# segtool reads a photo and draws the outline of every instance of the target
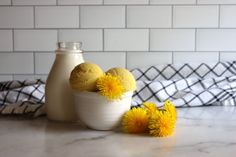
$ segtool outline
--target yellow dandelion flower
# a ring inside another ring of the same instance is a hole
[[[177,113],[176,109],[174,105],[171,101],[168,100],[164,102],[163,110],[164,108],[168,113],[169,111],[171,115],[175,123],[177,118]]]
[[[107,97],[110,100],[118,99],[121,98],[121,97],[124,93],[124,87],[123,87],[119,78],[115,76],[109,75],[111,74],[107,74],[99,78],[98,79],[96,83],[97,83],[97,87],[99,91],[99,93],[103,96]]]
[[[150,134],[157,137],[164,137],[168,136],[172,134],[174,130],[174,127],[175,123],[172,117],[171,116],[170,112],[163,111],[160,111],[153,113],[151,117],[149,122],[149,126],[148,126],[150,130],[149,131]]]
[[[149,102],[144,102],[142,105],[145,107],[143,108],[147,110],[147,114],[150,115],[157,111],[158,109],[155,103]]]
[[[149,117],[146,110],[142,108],[133,108],[125,113],[122,120],[122,127],[124,131],[124,132],[131,133],[142,133],[147,132],[148,128]]]

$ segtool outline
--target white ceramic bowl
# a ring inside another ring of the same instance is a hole
[[[121,99],[111,101],[107,100],[107,98],[103,96],[99,95],[99,93],[93,92],[75,92],[74,94],[75,100],[76,112],[79,119],[81,121],[90,128],[97,130],[111,130],[118,126],[124,113],[130,109],[131,105],[132,96],[133,92],[127,92],[123,95]]]

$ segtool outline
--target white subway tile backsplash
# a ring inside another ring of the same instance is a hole
[[[197,38],[196,45],[197,51],[235,51],[236,49],[236,43],[235,45],[236,37],[236,29],[200,29],[198,30],[197,31]]]
[[[13,80],[13,76],[11,75],[0,75],[0,82],[6,81]]]
[[[116,67],[125,67],[126,65],[126,57],[125,52],[104,52],[106,53],[98,52],[90,52],[88,53],[84,53],[83,55],[86,62],[90,62],[98,64],[104,71],[106,71],[111,68]]]
[[[175,63],[203,63],[214,62],[218,62],[219,60],[219,53],[217,52],[174,52],[173,55],[174,60],[172,61]]]
[[[104,31],[104,37],[105,51],[147,51],[148,49],[148,33],[149,33],[147,29],[107,29],[105,30]]]
[[[13,5],[56,5],[56,0],[12,0]]]
[[[195,30],[193,29],[151,29],[150,36],[150,50],[155,51],[194,51],[195,47]]]
[[[123,6],[81,6],[81,13],[80,20],[82,29],[83,28],[120,28],[125,27],[125,7]]]
[[[47,74],[49,73],[55,58],[55,53],[51,52],[53,53],[35,53],[35,73],[38,74]]]
[[[150,4],[196,4],[196,0],[150,0]]]
[[[12,51],[13,49],[13,43],[12,34],[12,30],[0,30],[0,51]]]
[[[66,6],[56,7],[54,6],[50,7],[46,6],[44,7],[36,7],[35,10],[35,24],[37,28],[78,28],[79,26],[79,8],[74,6]]]
[[[0,7],[0,28],[33,28],[34,23],[33,14],[33,7]]]
[[[198,4],[236,4],[236,0],[197,0]]]
[[[218,6],[175,6],[174,8],[173,19],[173,23],[174,27],[178,28],[179,27],[186,28],[191,27],[189,28],[204,27],[209,27],[214,28],[218,27]]]
[[[236,6],[232,6],[224,5],[226,6],[221,6],[220,17],[220,27],[227,28],[236,28]]]
[[[136,68],[140,68],[148,66],[156,65],[161,64],[165,64],[172,63],[172,52],[129,52],[127,55],[127,68],[131,69]]]
[[[55,30],[15,30],[14,33],[14,45],[15,51],[54,51],[56,47],[57,39],[57,31]]]
[[[138,67],[142,67],[159,64],[191,62],[211,62],[236,60],[236,0],[0,0],[0,81],[15,79],[19,80],[41,78],[46,79],[55,56],[54,51],[57,47],[56,43],[59,41],[81,41],[85,60],[99,64],[105,70],[117,66],[126,67],[130,69]]]
[[[234,52],[220,52],[220,61],[224,61],[222,62],[227,61],[236,61],[236,51]]]
[[[123,4],[127,5],[132,4],[148,4],[149,2],[149,0],[104,0],[104,4]]]
[[[127,27],[131,27],[136,28],[140,27],[147,28],[170,28],[171,26],[171,14],[172,16],[171,6],[128,6],[127,9]]]
[[[11,0],[1,0],[0,3],[0,5],[11,5]]]
[[[30,74],[34,73],[34,72],[33,53],[0,53],[0,74]]]
[[[103,0],[58,0],[58,4],[61,5],[91,5],[102,4],[103,2]]]
[[[75,30],[60,30],[59,33],[59,41],[78,41],[82,42],[82,50],[87,51],[102,51],[103,49],[103,33],[101,29],[79,29]]]

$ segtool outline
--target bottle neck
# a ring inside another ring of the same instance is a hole
[[[81,45],[81,42],[59,42],[58,44],[58,48],[55,52],[57,53],[55,54],[69,54],[80,53],[82,52],[81,47],[82,43]]]

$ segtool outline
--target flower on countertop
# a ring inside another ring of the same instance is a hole
[[[154,136],[159,137],[164,137],[168,136],[172,134],[174,130],[175,122],[170,112],[162,111],[155,111],[157,112],[153,113],[151,117],[149,122],[149,126],[148,126],[150,130],[149,133]]]
[[[148,129],[148,124],[149,118],[146,110],[142,108],[132,108],[131,110],[127,111],[123,117],[122,123],[123,131],[129,133],[143,133],[147,131]]]
[[[123,130],[128,133],[144,133],[148,131],[152,136],[161,137],[165,137],[170,135],[173,134],[176,121],[177,117],[177,113],[176,109],[174,105],[171,101],[168,100],[164,102],[163,108],[159,109],[157,107],[155,103],[147,102],[145,102],[141,105],[144,107],[140,108],[134,108],[127,112],[125,114],[122,121]]]
[[[150,115],[150,116],[155,112],[158,110],[158,109],[155,103],[149,102],[145,102],[142,104],[145,110],[147,110],[148,115]]]
[[[164,104],[163,109],[166,110],[166,111],[171,113],[172,119],[173,117],[174,122],[176,122],[177,117],[177,113],[176,109],[174,105],[171,101],[168,100],[164,102]]]
[[[112,100],[121,98],[121,97],[124,93],[125,92],[120,80],[118,77],[110,75],[111,74],[105,74],[105,75],[99,78],[98,78],[97,82],[97,86],[99,93],[103,96],[107,97],[109,99],[107,100]]]

